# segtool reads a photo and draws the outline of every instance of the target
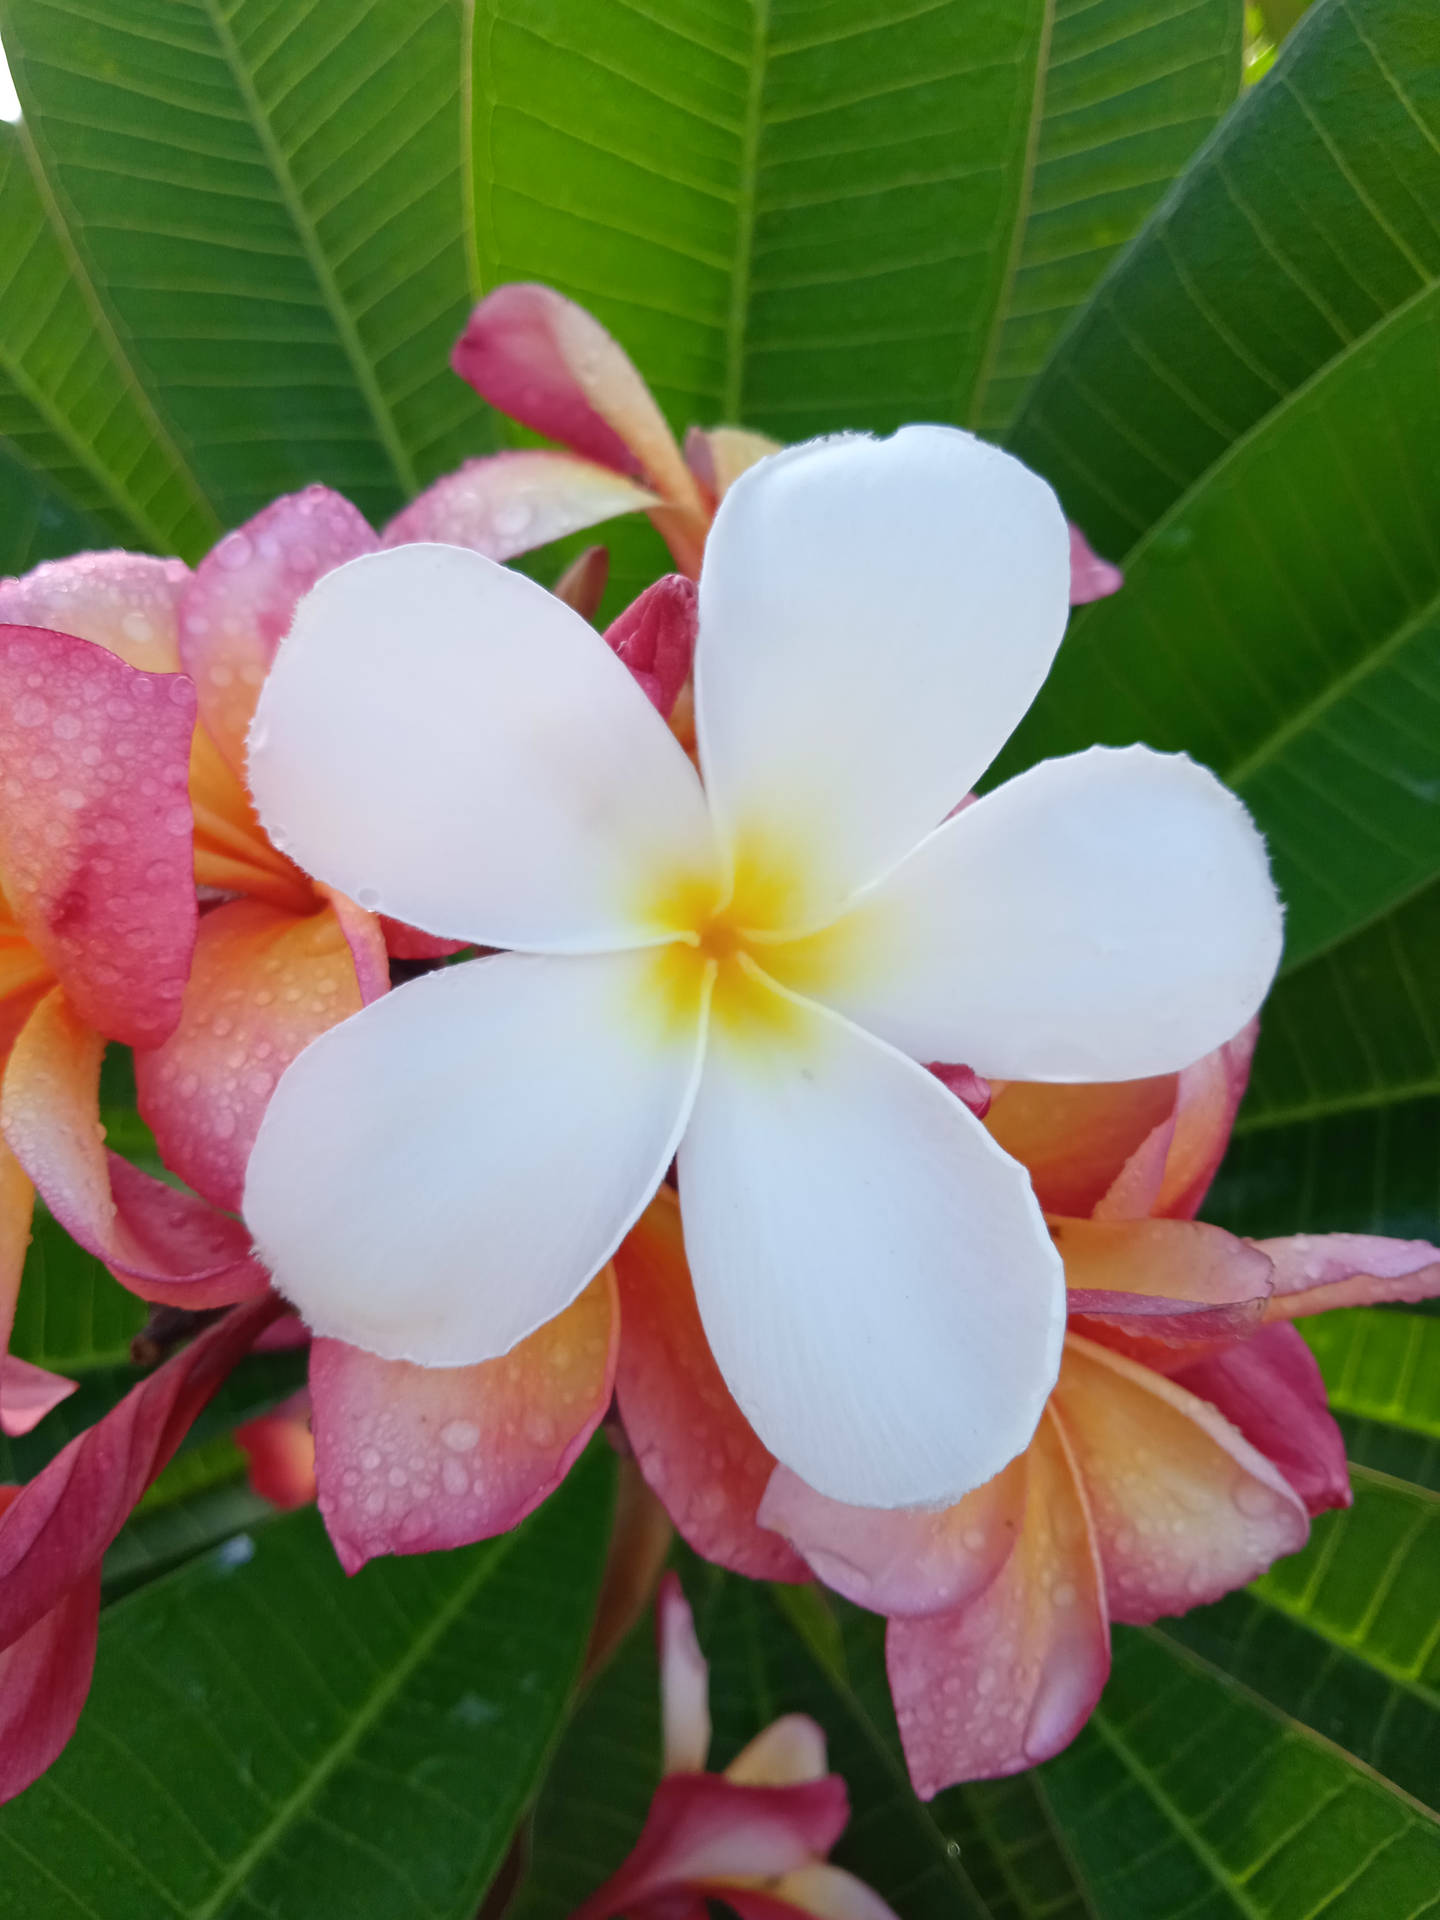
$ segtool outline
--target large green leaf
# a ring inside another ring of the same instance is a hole
[[[52,1772],[0,1815],[0,1913],[17,1919],[178,1915],[197,1920],[266,1913],[276,1920],[345,1920],[382,1911],[389,1920],[471,1920],[542,1768],[579,1669],[604,1558],[612,1474],[602,1449],[581,1464],[559,1495],[513,1535],[459,1552],[375,1563],[347,1582],[313,1512],[274,1522],[120,1603],[105,1616],[94,1692],[77,1736]]]
[[[155,414],[90,285],[43,176],[34,167],[28,129],[0,123],[0,436],[13,458],[58,487],[76,508],[98,521],[121,544],[193,551],[210,543],[220,529],[199,485]]]
[[[1090,1726],[1072,1748],[1042,1771],[1045,1786],[1102,1920],[1301,1920],[1323,1913],[1328,1920],[1410,1920],[1433,1909],[1440,1880],[1440,1825],[1410,1799],[1311,1726],[1228,1671],[1164,1633],[1120,1630],[1111,1682]]]
[[[72,437],[104,432],[116,391],[130,392],[153,430],[129,457],[90,454],[85,506],[104,480],[134,500],[158,498],[161,453],[189,475],[208,504],[162,541],[190,554],[206,545],[205,526],[244,518],[277,492],[318,478],[338,487],[376,517],[487,439],[484,410],[446,365],[470,297],[465,240],[465,173],[461,163],[462,0],[336,0],[336,4],[276,7],[271,0],[95,0],[81,8],[39,0],[4,0],[0,18],[43,184],[45,224],[37,239],[34,272],[42,280],[62,256],[79,263],[58,322],[73,335],[46,348],[68,373]],[[0,323],[0,333],[27,344],[38,312],[29,298]],[[87,378],[100,394],[88,424],[83,399]]]
[[[1009,0],[979,9],[968,0],[837,0],[819,11],[805,0],[687,0],[661,9],[614,0],[477,0],[474,37],[474,197],[481,281],[542,278],[583,299],[619,334],[678,423],[741,419],[790,439],[833,427],[888,427],[915,416],[997,425],[1008,417],[1048,344],[1238,89],[1241,9],[1235,0],[1206,0],[1178,12],[1148,0]]]

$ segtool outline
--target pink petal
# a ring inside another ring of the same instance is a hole
[[[1142,1365],[1071,1334],[1054,1400],[1084,1486],[1104,1569],[1110,1618],[1141,1624],[1213,1600],[1258,1576],[1280,1556],[1297,1550],[1309,1535],[1306,1508],[1282,1473],[1210,1404]]]
[[[1275,1265],[1275,1291],[1268,1308],[1269,1317],[1291,1319],[1337,1308],[1393,1302],[1416,1302],[1440,1295],[1440,1248],[1422,1241],[1404,1241],[1357,1234],[1335,1234],[1319,1236],[1299,1235],[1254,1243]]]
[[[680,574],[670,574],[650,585],[606,631],[604,638],[663,717],[669,718],[683,686],[690,677],[698,628],[697,592],[694,583]]]
[[[663,1891],[699,1890],[736,1879],[768,1879],[824,1858],[846,1825],[849,1809],[844,1782],[835,1774],[809,1784],[770,1788],[737,1785],[717,1775],[679,1772],[662,1778],[636,1848],[614,1876],[575,1911],[570,1920],[606,1920]]]
[[[335,889],[320,886],[319,891],[333,912],[348,949],[362,1003],[367,1005],[390,989],[388,936],[381,919]],[[459,950],[451,943],[447,943],[447,950]]]
[[[818,1578],[850,1600],[886,1615],[927,1615],[964,1606],[996,1578],[1018,1540],[1026,1509],[1026,1456],[1022,1456],[951,1508],[938,1511],[865,1509],[848,1506],[816,1492],[786,1467],[776,1467],[759,1508],[759,1523],[783,1535],[806,1560]]]
[[[683,1248],[678,1206],[672,1191],[664,1187],[614,1257],[623,1321],[616,1385],[618,1406],[639,1467],[687,1542],[704,1557],[751,1578],[802,1581],[809,1577],[806,1565],[779,1536],[760,1529],[755,1516],[776,1461],[749,1427],[722,1379],[703,1332]]]
[[[760,460],[781,450],[781,444],[767,436],[742,429],[722,427],[706,430],[693,426],[686,430],[683,449],[685,461],[705,491],[711,506],[717,505],[734,482]]]
[[[312,1349],[310,1377],[321,1511],[342,1564],[350,1574],[378,1554],[419,1552],[464,1545],[511,1529],[559,1485],[610,1405],[619,1325],[609,1273],[600,1275],[572,1305],[500,1359],[460,1368],[429,1368],[385,1360],[334,1340],[316,1340]]]
[[[442,938],[422,931],[383,915],[379,919],[389,957],[402,961],[426,961],[442,959],[464,950],[467,942]]]
[[[991,1083],[965,1064],[929,1063],[928,1070],[933,1074],[980,1119],[985,1119],[992,1103],[993,1093]]]
[[[33,627],[0,627],[0,762],[7,776],[0,788],[0,885],[21,930],[65,985],[80,1016],[112,1038],[136,1045],[154,1044],[176,1019],[195,934],[195,906],[187,777],[195,708],[194,688],[180,675],[141,673],[90,642]]]
[[[658,507],[658,496],[609,466],[550,450],[509,451],[473,459],[433,484],[389,523],[380,539],[384,548],[422,541],[467,547],[499,562],[626,513]]]
[[[8,1145],[65,1229],[141,1297],[199,1309],[222,1305],[262,1292],[268,1283],[264,1271],[249,1256],[249,1240],[242,1226],[197,1198],[154,1179],[104,1149],[97,1113],[102,1039],[76,1017],[59,988],[40,1003],[12,1051],[0,1097],[0,1119]]]
[[[0,1432],[11,1438],[29,1433],[55,1407],[77,1390],[78,1383],[10,1354],[0,1352]]]
[[[279,1075],[310,1041],[358,1009],[388,977],[382,936],[377,920],[346,901],[344,920],[333,902],[302,918],[253,899],[221,904],[203,917],[178,1025],[164,1045],[135,1053],[138,1105],[166,1165],[219,1208],[240,1208],[245,1170],[261,1119]],[[366,993],[361,990],[348,933],[366,955]]]
[[[252,1491],[281,1510],[290,1511],[310,1504],[316,1499],[315,1446],[310,1424],[309,1393],[303,1390],[269,1413],[236,1427],[232,1438],[245,1453],[249,1464],[248,1482]]]
[[[278,499],[220,542],[200,564],[182,598],[180,610],[180,653],[185,668],[197,685],[201,722],[232,769],[244,780],[246,738],[257,698],[279,643],[289,629],[297,602],[321,577],[347,561],[376,549],[376,537],[359,511],[330,489],[317,485]]]
[[[1223,1046],[1182,1071],[1178,1083],[1174,1133],[1169,1149],[1163,1185],[1153,1211],[1177,1218],[1193,1218],[1205,1196],[1227,1148],[1236,1115],[1248,1083],[1250,1067],[1258,1035],[1258,1019]]]
[[[1098,1317],[1112,1329],[1152,1342],[1177,1347],[1242,1337],[1262,1322],[1272,1282],[1271,1262],[1252,1245],[1213,1226],[1187,1220],[1083,1221],[1051,1219],[1051,1232],[1065,1262],[1068,1304],[1072,1316]]]
[[[143,1491],[169,1461],[197,1415],[282,1304],[272,1295],[232,1310],[134,1388],[94,1426],[75,1438],[24,1487],[0,1519],[0,1649],[13,1645],[94,1571]]]
[[[669,498],[686,499],[695,489],[658,406],[624,350],[586,310],[542,284],[513,283],[497,288],[477,305],[452,355],[453,370],[493,406],[541,434],[614,471],[651,479]]]
[[[178,671],[178,604],[191,570],[181,561],[122,551],[84,553],[39,565],[23,577],[0,580],[0,623],[50,629],[98,644],[132,667],[154,672]]]
[[[656,1622],[659,1656],[663,1734],[663,1772],[703,1772],[710,1744],[711,1726],[708,1702],[708,1667],[696,1636],[692,1614],[677,1575],[672,1570],[663,1577],[656,1598]]]
[[[0,1805],[20,1794],[53,1763],[72,1735],[89,1690],[97,1638],[101,1579],[97,1567],[0,1653]],[[0,1516],[11,1505],[22,1489],[0,1486]]]
[[[1028,1169],[1040,1204],[1047,1213],[1075,1218],[1088,1218],[1156,1128],[1172,1121],[1179,1077],[1171,1074],[1141,1080],[1103,1084],[1055,1085],[1011,1081],[995,1088],[985,1125],[1002,1147]]]
[[[968,1604],[929,1617],[892,1619],[887,1632],[887,1666],[905,1755],[916,1791],[925,1799],[958,1781],[1011,1775],[1054,1755],[1072,1740],[1093,1708],[1109,1671],[1109,1644],[1103,1581],[1091,1534],[1085,1499],[1059,1423],[1047,1411],[1026,1457],[1026,1501],[1021,1536],[999,1576]]]
[[[1121,570],[1095,553],[1079,528],[1072,521],[1069,525],[1071,574],[1070,605],[1077,606],[1113,595],[1124,585],[1124,576]]]
[[[610,563],[609,549],[604,546],[596,545],[584,549],[564,571],[553,587],[553,593],[588,621],[593,620],[598,612],[609,577]]]
[[[1278,1467],[1312,1514],[1352,1504],[1344,1437],[1329,1411],[1324,1380],[1313,1354],[1294,1327],[1266,1326],[1247,1340],[1207,1356],[1170,1376],[1175,1385],[1210,1403],[1256,1448]]]

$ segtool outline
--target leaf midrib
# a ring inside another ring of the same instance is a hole
[[[288,1829],[308,1811],[318,1794],[343,1763],[349,1759],[405,1683],[428,1656],[513,1549],[518,1531],[500,1537],[473,1573],[464,1579],[387,1675],[383,1677],[322,1760],[310,1770],[304,1782],[278,1808],[275,1814],[229,1869],[207,1900],[191,1910],[191,1920],[213,1920]]]
[[[132,400],[152,430],[156,444],[168,457],[173,472],[185,480],[192,510],[199,512],[217,538],[221,528],[218,515],[167,426],[161,419],[132,366],[77,249],[48,176],[39,159],[29,127],[23,118],[14,129],[26,170],[37,195],[48,229],[57,243],[110,362]],[[157,552],[174,548],[173,531],[162,527],[123,486],[119,476],[102,463],[93,444],[79,436],[69,420],[38,388],[8,352],[2,356],[8,375],[22,395],[146,541]],[[16,452],[19,461],[54,485],[55,477]]]
[[[418,476],[398,432],[391,409],[381,389],[354,320],[345,303],[330,264],[291,173],[289,161],[279,143],[252,76],[243,59],[218,0],[202,0],[206,15],[280,194],[373,421],[376,433],[395,471],[396,477],[407,498],[418,491]]]

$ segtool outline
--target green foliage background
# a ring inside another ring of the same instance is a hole
[[[1075,616],[1054,677],[995,775],[1099,739],[1189,750],[1238,788],[1266,831],[1289,906],[1286,960],[1211,1216],[1245,1233],[1346,1228],[1435,1236],[1440,1187],[1440,20],[1433,0],[1317,0],[1243,99],[1241,5],[1230,0],[331,0],[0,0],[24,121],[0,128],[0,569],[100,544],[198,555],[272,495],[318,478],[382,518],[434,476],[509,435],[446,367],[469,303],[503,279],[544,278],[590,305],[631,351],[676,426],[734,421],[782,436],[943,418],[1001,438],[1050,479],[1097,546],[1126,566],[1126,591]],[[634,1839],[658,1766],[654,1660],[642,1627],[582,1697],[575,1694],[612,1497],[601,1452],[512,1540],[341,1578],[313,1515],[279,1520],[244,1490],[229,1425],[294,1388],[295,1362],[273,1355],[243,1368],[112,1551],[97,1688],[79,1737],[49,1778],[0,1814],[0,1916],[469,1917],[537,1790],[520,1920],[559,1920]],[[1115,1677],[1086,1735],[1036,1774],[914,1802],[900,1762],[874,1619],[816,1596],[767,1592],[685,1562],[715,1680],[718,1760],[785,1707],[817,1713],[857,1807],[839,1854],[911,1920],[1418,1920],[1440,1906],[1440,1316],[1372,1309],[1309,1327],[1354,1457],[1355,1509],[1320,1521],[1309,1549],[1222,1605],[1117,1637]],[[0,1461],[20,1478],[123,1391],[139,1308],[42,1220],[24,1291],[16,1350],[82,1379],[81,1393]],[[648,527],[614,525],[615,599],[662,564]],[[111,1136],[146,1150],[120,1084]],[[1277,40],[1301,10],[1279,0],[1265,20]]]

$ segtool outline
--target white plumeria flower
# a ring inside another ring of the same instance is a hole
[[[419,545],[360,559],[327,576],[302,603],[261,698],[251,744],[252,785],[270,835],[324,882],[422,929],[511,951],[440,971],[385,997],[311,1044],[279,1082],[250,1164],[245,1215],[277,1282],[317,1332],[432,1367],[498,1357],[567,1306],[609,1258],[677,1156],[686,1249],[710,1346],[739,1405],[773,1454],[820,1492],[876,1507],[948,1503],[991,1476],[1028,1443],[1057,1372],[1066,1313],[1062,1269],[1025,1174],[920,1061],[964,1062],[989,1077],[1097,1081],[1175,1070],[1229,1038],[1256,1011],[1280,954],[1280,914],[1262,844],[1242,806],[1207,772],[1181,757],[1097,750],[1037,767],[949,819],[1038,692],[1067,621],[1067,525],[1051,489],[1011,457],[953,428],[916,426],[885,441],[844,435],[775,455],[739,479],[719,508],[700,576],[695,706],[701,775],[600,636],[530,580],[463,549]]]

